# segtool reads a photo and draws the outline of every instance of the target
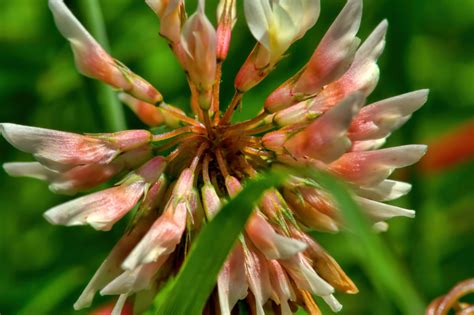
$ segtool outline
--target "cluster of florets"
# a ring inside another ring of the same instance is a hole
[[[356,200],[378,230],[387,229],[386,220],[396,216],[413,217],[415,212],[383,203],[409,193],[410,184],[386,179],[394,170],[417,162],[425,152],[425,145],[413,145],[380,149],[391,132],[409,119],[412,113],[426,102],[428,91],[420,90],[366,105],[365,100],[375,87],[380,74],[376,62],[384,47],[387,21],[381,22],[363,43],[356,36],[361,21],[362,0],[349,0],[320,42],[307,64],[292,77],[269,95],[260,114],[250,120],[231,124],[232,113],[242,102],[245,93],[260,82],[274,69],[292,43],[302,37],[317,21],[320,9],[319,0],[243,0],[247,24],[258,42],[236,76],[234,97],[223,112],[219,99],[222,64],[226,59],[236,18],[236,0],[220,0],[216,30],[206,17],[202,0],[194,14],[187,18],[183,0],[145,0],[160,19],[160,33],[168,42],[187,75],[191,93],[191,115],[165,102],[156,88],[114,59],[100,46],[60,0],[48,0],[60,33],[71,43],[78,70],[85,75],[102,81],[119,90],[119,97],[148,127],[167,126],[169,131],[157,135],[147,130],[131,130],[112,133],[82,135],[5,123],[0,125],[1,134],[15,147],[34,156],[35,162],[8,163],[3,166],[10,175],[34,177],[49,182],[52,192],[71,194],[86,191],[124,175],[113,187],[93,192],[48,210],[44,217],[51,223],[71,226],[88,224],[99,230],[110,230],[115,223],[137,206],[131,226],[100,267],[74,306],[79,309],[90,305],[96,292],[107,295],[120,295],[114,311],[117,315],[127,299],[133,295],[137,312],[146,307],[165,281],[179,269],[190,245],[202,226],[212,219],[226,201],[240,192],[243,181],[279,164],[312,167],[335,175],[348,183]],[[208,303],[221,314],[230,314],[240,300],[246,300],[255,314],[292,314],[300,305],[314,315],[319,312],[313,296],[321,297],[335,312],[342,307],[334,296],[334,292],[357,293],[357,288],[335,261],[306,231],[311,230],[338,232],[344,225],[336,202],[315,180],[296,175],[284,185],[265,192],[219,274],[215,292]]]

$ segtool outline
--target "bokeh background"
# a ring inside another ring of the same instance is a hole
[[[432,143],[428,156],[419,165],[395,174],[396,178],[413,182],[413,192],[396,203],[417,210],[417,219],[396,219],[391,221],[389,231],[382,236],[395,254],[426,302],[447,291],[458,281],[474,276],[474,0],[365,0],[364,17],[359,35],[363,39],[385,17],[390,23],[385,52],[380,59],[381,77],[378,87],[370,97],[371,101],[422,88],[431,88],[430,101],[400,130],[393,134],[388,144]],[[110,233],[97,232],[87,227],[69,228],[49,225],[41,215],[49,207],[69,199],[49,192],[45,184],[32,179],[9,178],[0,170],[0,313],[4,315],[17,314],[87,314],[89,310],[73,313],[72,304],[122,232],[124,225],[119,223]],[[78,132],[93,132],[106,131],[106,118],[101,110],[97,84],[76,72],[69,46],[56,30],[45,0],[1,0],[0,5],[0,121],[10,122]],[[123,0],[100,0],[113,55],[158,87],[170,103],[187,109],[188,92],[183,73],[164,42],[158,35],[158,21],[143,1]],[[322,35],[344,4],[345,0],[322,0],[322,13],[317,25],[292,47],[276,71],[246,97],[243,109],[236,119],[248,118],[260,110],[265,97],[308,59]],[[360,294],[353,296],[339,296],[345,307],[341,314],[399,314],[397,307],[369,281],[344,236],[317,234],[317,238],[339,262],[360,288]],[[254,43],[241,13],[234,32],[230,56],[224,66],[223,101],[231,98],[233,77]],[[0,138],[0,163],[18,160],[27,161],[31,158],[15,150],[4,140]],[[79,18],[87,23],[88,19],[81,0],[67,2]],[[140,129],[141,123],[125,108],[128,127]],[[208,1],[208,14],[214,19],[215,1]],[[109,298],[96,298],[94,306],[106,303]],[[195,8],[195,1],[189,1],[188,10]]]

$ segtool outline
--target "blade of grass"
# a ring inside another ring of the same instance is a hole
[[[272,187],[281,185],[288,176],[288,171],[275,170],[264,174],[246,183],[242,191],[225,205],[212,221],[203,228],[193,245],[178,275],[168,283],[155,300],[156,314],[169,314],[178,315],[201,314],[207,300],[215,286],[218,273],[227,256],[244,227],[248,218],[252,212],[254,206],[264,191]]]
[[[347,187],[342,182],[327,174],[313,170],[306,170],[304,174],[309,174],[334,197],[339,206],[348,227],[357,238],[361,266],[363,267],[376,288],[383,288],[388,294],[404,314],[408,315],[419,314],[423,314],[426,305],[421,298],[415,287],[397,261],[395,257],[389,250],[380,237],[374,233],[367,219],[360,210],[360,208],[351,196]]]
[[[97,82],[96,84],[99,96],[99,102],[106,128],[110,131],[118,131],[126,129],[126,122],[124,114],[123,107],[120,103],[113,89],[101,82]],[[108,51],[110,51],[106,30],[101,8],[100,7],[99,0],[81,0],[78,4],[86,20],[86,24],[90,32],[99,43]]]

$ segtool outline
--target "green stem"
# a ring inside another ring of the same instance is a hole
[[[105,126],[108,130],[113,131],[125,130],[127,128],[123,108],[117,98],[115,93],[112,88],[101,82],[97,82],[96,85],[98,93],[98,101],[101,108]],[[105,50],[110,51],[106,30],[101,8],[98,0],[81,0],[79,5],[85,19],[86,25],[93,37],[102,45]]]

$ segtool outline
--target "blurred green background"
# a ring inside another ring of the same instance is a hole
[[[364,0],[364,16],[359,36],[363,38],[385,17],[390,23],[385,52],[380,59],[381,77],[379,85],[368,101],[372,101],[421,88],[431,88],[430,100],[401,130],[394,133],[387,145],[436,142],[442,135],[474,119],[474,0]],[[120,223],[109,233],[97,232],[87,227],[67,228],[48,224],[42,217],[44,210],[68,199],[51,194],[44,183],[31,179],[8,178],[2,170],[0,176],[0,311],[2,315],[19,314],[88,314],[89,310],[73,313],[72,304],[120,235],[124,227]],[[10,122],[78,132],[106,131],[96,84],[76,73],[69,46],[56,30],[45,0],[1,0],[0,8],[0,121]],[[390,222],[390,230],[382,236],[397,256],[422,296],[427,302],[446,292],[458,281],[474,276],[474,162],[467,156],[465,162],[436,171],[414,167],[394,175],[415,184],[412,193],[396,203],[417,210],[417,219],[395,219]],[[169,102],[186,109],[188,93],[183,73],[163,40],[158,35],[158,20],[142,1],[122,0],[100,0],[113,55],[156,86]],[[398,314],[398,308],[370,282],[355,258],[355,249],[347,244],[345,236],[317,234],[317,238],[338,261],[359,287],[360,293],[354,296],[338,296],[344,305],[343,314]],[[260,110],[265,97],[308,59],[323,34],[344,4],[345,0],[322,0],[322,13],[317,25],[290,49],[287,57],[267,80],[250,92],[237,119],[248,118]],[[228,101],[232,94],[233,78],[254,43],[244,21],[241,10],[235,30],[229,57],[224,66],[222,98]],[[30,157],[15,150],[3,138],[0,142],[0,163],[19,160],[28,161]],[[67,2],[81,20],[88,21],[81,9],[81,0]],[[126,108],[127,125],[133,129],[143,126]],[[213,9],[216,1],[208,1],[208,14],[215,21]],[[95,299],[95,306],[108,301],[108,297]],[[463,145],[474,147],[474,137],[470,137]],[[188,10],[195,7],[195,1],[189,1]]]

